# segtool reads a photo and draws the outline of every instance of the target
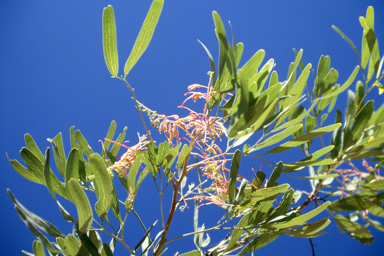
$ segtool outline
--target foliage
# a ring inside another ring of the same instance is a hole
[[[371,244],[374,239],[367,227],[372,226],[384,232],[384,226],[370,216],[383,217],[384,181],[380,175],[384,159],[384,105],[375,110],[372,100],[365,100],[372,88],[378,87],[380,95],[384,90],[382,83],[384,57],[380,58],[378,44],[374,31],[374,12],[372,6],[367,9],[366,17],[359,17],[363,28],[362,49],[360,55],[352,42],[338,28],[333,27],[350,45],[358,56],[359,64],[343,84],[337,84],[338,72],[330,66],[330,56],[321,56],[317,68],[314,72],[315,82],[311,91],[307,81],[313,65],[302,63],[303,50],[295,51],[295,60],[290,64],[288,77],[283,81],[273,69],[275,64],[273,59],[264,62],[265,50],[258,50],[242,67],[238,67],[243,51],[243,43],[236,43],[234,36],[229,40],[218,12],[212,12],[219,46],[219,57],[216,63],[209,50],[201,43],[208,56],[211,68],[207,86],[195,84],[188,87],[188,96],[180,107],[190,112],[186,117],[160,115],[139,102],[126,77],[149,45],[163,6],[163,0],[154,0],[124,67],[124,76],[117,75],[119,70],[115,20],[112,5],[103,10],[103,49],[107,67],[113,78],[120,80],[130,89],[146,132],[135,146],[123,145],[126,129],[115,139],[116,123],[112,121],[100,154],[93,152],[79,130],[70,129],[71,151],[65,155],[61,133],[49,141],[53,145],[42,154],[29,133],[25,135],[26,147],[21,149],[20,154],[27,167],[15,160],[9,160],[13,168],[26,179],[46,186],[57,204],[64,219],[74,225],[73,234],[64,235],[55,226],[26,209],[8,189],[9,195],[19,216],[37,238],[33,245],[33,255],[45,255],[44,246],[50,255],[112,255],[118,241],[133,255],[162,254],[166,249],[166,245],[178,239],[193,235],[196,250],[181,255],[224,255],[235,253],[240,255],[253,252],[283,235],[310,239],[322,235],[332,218],[342,232],[365,244]],[[150,233],[157,222],[148,228],[143,223],[144,235],[137,245],[125,240],[123,234],[127,226],[127,216],[132,213],[142,222],[134,207],[139,188],[148,174],[152,177],[162,202],[166,188],[173,190],[169,214],[164,216],[162,206],[160,211],[161,231],[156,234]],[[189,201],[194,201],[194,231],[173,239],[166,239],[178,207],[183,210]],[[260,170],[251,181],[241,175],[240,163],[243,157],[260,159],[274,169],[269,176]],[[334,107],[339,94],[348,89],[360,70],[364,81],[356,81],[356,91],[348,90],[348,107],[344,114],[337,109],[335,124],[323,126]],[[199,207],[212,203],[223,210],[223,217],[212,227],[206,228],[199,218]],[[278,184],[281,174],[311,182],[312,191],[296,191],[288,184]],[[304,156],[302,160],[290,163],[269,160],[269,158],[278,159],[278,154],[299,147]],[[152,127],[166,138],[162,143],[155,143],[145,123],[143,113],[148,116]],[[230,234],[218,243],[208,247],[211,242],[209,234],[218,230],[228,230]],[[59,201],[57,195],[73,203],[77,210],[77,219],[66,211]],[[202,112],[189,109],[183,105],[190,99],[204,101]],[[187,177],[193,172],[198,172],[198,185],[191,183],[185,192]],[[117,198],[116,188],[120,182],[128,194],[124,200]],[[51,170],[51,149],[60,178]],[[309,176],[292,176],[292,172],[297,172],[309,168]],[[96,193],[97,202],[93,207],[89,200],[89,193]],[[362,160],[366,171],[358,170],[353,162]],[[109,243],[103,242],[99,233],[106,233],[112,238]],[[300,206],[294,205],[303,194],[308,198]],[[321,141],[322,148],[312,149],[314,139]],[[322,136],[331,132],[333,136],[328,144]],[[314,218],[326,210],[329,216],[322,219]],[[43,232],[57,238],[55,242],[50,242]],[[316,207],[310,211],[304,210],[312,202]],[[110,221],[115,217],[119,224],[117,228]],[[309,108],[304,107],[305,96],[309,102]],[[122,146],[126,151],[121,155],[117,155]],[[333,202],[325,200],[335,196]],[[349,169],[341,168],[348,163]],[[362,220],[368,225],[360,225]]]

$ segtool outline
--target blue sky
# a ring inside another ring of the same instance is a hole
[[[0,42],[0,82],[2,86],[0,160],[3,177],[0,182],[1,218],[0,253],[4,255],[21,255],[21,249],[31,251],[34,237],[18,217],[6,192],[6,188],[10,188],[19,201],[32,211],[53,223],[65,234],[71,233],[71,225],[62,220],[54,201],[45,187],[29,182],[17,174],[7,161],[6,153],[13,159],[21,160],[18,151],[25,145],[23,137],[25,133],[31,134],[42,151],[50,145],[46,139],[54,137],[59,131],[63,133],[66,150],[69,150],[69,127],[74,126],[81,131],[95,151],[100,152],[100,144],[97,140],[103,139],[112,120],[116,120],[119,133],[124,126],[128,127],[126,140],[137,143],[137,132],[144,133],[130,93],[119,80],[111,79],[103,58],[101,26],[102,9],[109,4],[113,5],[115,11],[120,68],[120,73],[132,47],[151,2],[150,0],[132,1],[96,1],[91,4],[66,0],[48,1],[11,1],[2,4],[0,11],[0,30],[2,34]],[[289,63],[294,60],[293,48],[304,49],[303,60],[316,68],[320,55],[331,56],[331,66],[340,72],[338,82],[343,84],[359,61],[351,48],[330,26],[335,25],[343,31],[360,51],[362,29],[358,20],[358,16],[364,16],[368,6],[372,5],[375,10],[375,31],[380,43],[384,41],[384,19],[379,14],[384,13],[383,0],[361,1],[355,0],[345,1],[210,1],[204,0],[186,1],[166,0],[163,11],[152,41],[144,55],[132,70],[127,79],[135,91],[139,100],[158,113],[188,115],[177,107],[183,100],[188,85],[195,83],[208,84],[209,63],[205,52],[197,40],[203,41],[217,60],[218,49],[211,12],[216,9],[224,22],[230,20],[237,40],[245,45],[241,65],[259,49],[266,49],[266,60],[273,57],[277,64],[275,68],[281,78],[287,77]],[[327,230],[330,234],[314,239],[316,254],[348,255],[372,255],[383,247],[384,234],[374,229],[370,230],[377,240],[370,246],[363,245],[345,235],[340,234],[335,224],[331,223]],[[308,239],[281,237],[258,252],[264,255],[276,255],[282,252],[286,255],[312,255]],[[145,189],[139,191],[143,216],[149,227],[156,219],[150,211],[158,209],[157,205],[147,206],[149,202],[158,202],[158,197],[151,190],[152,180],[148,179]],[[173,225],[187,232],[193,231],[193,205],[190,210],[179,214]],[[178,250],[194,250],[192,239],[185,239],[169,249],[169,253]],[[343,111],[346,106],[346,94],[339,96],[336,108]],[[377,94],[376,89],[369,96],[375,99],[376,109],[384,102]],[[218,217],[217,209],[208,207],[201,212]],[[133,232],[128,235],[135,239],[136,222],[131,224]],[[179,236],[181,231],[171,231],[169,238]],[[309,184],[300,183],[300,189],[310,189]],[[68,203],[68,209],[76,216],[75,209]],[[261,163],[251,163],[256,170]],[[242,172],[250,172],[248,167]],[[287,158],[296,156],[286,154]]]

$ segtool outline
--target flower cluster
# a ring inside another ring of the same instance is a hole
[[[148,143],[148,141],[146,141],[146,135],[142,136],[139,136],[139,142],[135,145],[131,147],[129,147],[123,144],[114,141],[110,141],[121,146],[127,149],[127,151],[121,156],[120,160],[116,162],[107,169],[112,173],[113,169],[117,173],[119,177],[123,177],[127,175],[127,169],[128,171],[136,158],[137,157],[135,152],[138,150],[143,151]]]

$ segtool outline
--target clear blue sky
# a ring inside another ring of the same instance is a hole
[[[42,151],[50,145],[45,139],[54,137],[59,131],[63,133],[66,150],[69,150],[69,127],[74,126],[81,131],[95,151],[100,152],[100,144],[97,140],[103,139],[112,120],[116,120],[119,132],[127,125],[127,140],[137,143],[137,132],[144,133],[129,91],[117,79],[111,79],[103,58],[101,35],[101,21],[103,6],[113,5],[116,17],[120,71],[125,63],[151,2],[150,0],[132,1],[97,1],[91,2],[62,0],[47,1],[10,1],[3,3],[0,12],[0,83],[2,87],[1,108],[1,124],[0,163],[3,176],[0,180],[1,219],[0,255],[21,255],[21,249],[32,251],[33,235],[18,217],[6,192],[6,188],[10,188],[19,201],[32,211],[53,223],[65,234],[70,233],[72,226],[61,218],[55,203],[45,187],[29,182],[17,174],[8,162],[5,153],[12,159],[20,159],[18,152],[25,145],[23,138],[25,132],[31,134]],[[330,55],[332,67],[339,71],[339,82],[343,84],[359,61],[351,48],[330,26],[335,25],[347,35],[360,51],[362,29],[358,20],[358,16],[364,16],[368,6],[372,5],[375,10],[375,32],[382,47],[384,43],[384,4],[382,0],[368,1],[349,0],[337,1],[231,1],[204,0],[184,1],[166,0],[163,11],[152,41],[144,55],[128,76],[128,81],[135,89],[137,97],[150,108],[165,114],[187,114],[176,108],[183,100],[188,85],[195,83],[206,84],[208,80],[209,62],[197,38],[207,46],[217,60],[218,49],[211,12],[217,10],[224,22],[230,20],[238,42],[243,42],[245,46],[241,65],[259,49],[266,49],[266,59],[274,58],[277,65],[275,69],[281,78],[286,77],[289,63],[294,60],[293,48],[304,49],[303,61],[316,68],[320,55]],[[314,239],[316,255],[374,255],[383,250],[384,234],[372,228],[376,241],[370,246],[362,245],[346,235],[340,234],[335,224],[331,223],[327,230],[329,234]],[[257,252],[264,255],[311,255],[309,240],[281,236],[271,244]],[[193,231],[193,207],[188,211],[178,214],[169,238],[181,235],[175,228],[179,224],[185,232]],[[141,189],[137,209],[159,198],[150,190],[153,180],[147,179],[147,189]],[[168,255],[177,250],[194,250],[192,239],[187,238],[173,247],[169,247]],[[156,219],[152,211],[159,209],[156,205],[140,210],[147,225],[151,225]],[[343,111],[346,106],[346,94],[340,96],[336,107]],[[375,90],[370,96],[376,99],[375,108],[379,107],[384,101]],[[133,231],[129,235],[137,242],[136,232],[142,232],[137,223],[132,223]],[[214,217],[218,209],[207,207],[201,211]],[[77,211],[69,204],[65,205],[75,216]],[[300,189],[311,189],[306,182]],[[256,161],[252,166],[257,170],[260,163]],[[251,171],[245,163],[243,172]]]

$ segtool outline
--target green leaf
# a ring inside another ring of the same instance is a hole
[[[323,96],[322,99],[331,98],[329,97],[334,97],[334,96],[339,94],[348,88],[352,83],[356,77],[357,74],[359,70],[359,66],[356,66],[354,70],[350,76],[347,80],[341,87],[329,94]]]
[[[93,155],[93,151],[88,143],[81,133],[80,130],[77,130],[75,133],[75,135],[76,139],[81,147],[81,148],[86,155],[87,156],[89,157],[92,153]]]
[[[316,216],[324,210],[330,205],[330,202],[325,202],[324,204],[311,211],[307,213],[294,218],[286,222],[274,224],[267,224],[274,228],[279,229],[289,228],[297,226],[303,225],[309,220]]]
[[[116,140],[117,143],[114,143],[110,152],[115,158],[120,148],[120,145],[118,144],[122,143],[125,137],[126,133],[127,127],[124,127],[123,132],[119,134],[118,138]]]
[[[109,244],[103,243],[103,246],[101,250],[101,256],[113,256],[113,254],[109,246],[107,245]]]
[[[79,221],[78,226],[78,230],[82,233],[86,232],[90,227],[92,223],[93,219],[92,209],[88,199],[85,193],[78,183],[75,179],[71,178],[69,181],[68,186],[71,198],[75,205],[77,210]]]
[[[139,188],[137,186],[137,189],[135,183],[136,181],[136,176],[140,166],[142,162],[142,158],[145,156],[142,154],[135,159],[135,160],[131,166],[131,167],[128,174],[128,196],[131,196],[131,199],[134,200],[136,194],[136,190]]]
[[[77,255],[78,251],[79,252],[81,244],[77,238],[74,235],[70,234],[65,238],[64,243],[64,253],[67,255]]]
[[[346,233],[363,244],[372,244],[374,240],[374,239],[369,231],[364,227],[355,222],[351,221],[343,216],[336,213],[336,217],[332,215],[331,215],[334,219],[339,228],[339,229],[342,233]]]
[[[281,132],[270,137],[259,144],[257,144],[253,145],[249,151],[249,153],[274,144],[281,141],[290,135],[294,133],[303,127],[303,125],[301,124],[297,124],[293,126],[286,129]]]
[[[33,251],[35,255],[36,256],[45,256],[45,252],[41,241],[39,240],[35,240],[33,243]]]
[[[342,31],[339,30],[336,26],[332,25],[332,28],[338,32],[341,36],[341,37],[345,39],[355,52],[359,60],[360,63],[361,61],[361,59],[359,54],[355,46],[350,39],[346,36],[345,35]]]
[[[264,154],[264,155],[269,154],[280,153],[300,145],[304,144],[305,142],[312,141],[313,139],[338,128],[341,126],[341,123],[336,123],[336,124],[325,127],[323,127],[314,131],[312,131],[306,134],[296,138],[277,147]]]
[[[68,189],[68,184],[71,178],[78,180],[79,178],[79,151],[75,148],[73,148],[69,154],[68,157],[65,174],[65,184]]]
[[[190,153],[192,149],[185,144],[184,144],[182,149],[179,155],[177,163],[179,176],[180,178],[181,173],[184,168],[184,164],[185,165],[188,163],[185,161],[187,157]]]
[[[113,8],[110,4],[107,7],[103,9],[103,15],[102,20],[103,26],[103,44],[104,58],[108,69],[112,76],[117,77],[118,71],[118,58],[117,47],[116,30],[114,13]]]
[[[240,150],[236,150],[236,151],[232,160],[231,168],[229,176],[229,183],[228,187],[229,193],[229,203],[232,203],[235,196],[236,189],[236,185],[238,170],[239,170],[241,154]]]
[[[247,214],[243,216],[236,226],[236,227],[233,231],[227,246],[225,252],[230,251],[240,238],[241,236],[244,232],[243,228],[247,226],[249,221],[249,218],[251,214]]]
[[[125,64],[124,69],[124,77],[126,77],[130,71],[134,66],[147,48],[151,40],[162,10],[164,2],[164,0],[153,0],[153,1],[145,19],[136,40],[132,50]]]
[[[293,87],[289,90],[287,95],[290,95],[291,97],[285,99],[280,105],[280,110],[281,110],[289,106],[295,107],[296,108],[297,103],[302,95],[310,72],[311,66],[312,68],[311,64],[308,64],[302,72],[300,76],[297,80]],[[280,123],[283,121],[288,114],[285,114],[280,117],[279,122]]]
[[[368,122],[371,117],[374,110],[373,101],[374,100],[370,100],[360,110],[355,117],[348,125],[345,130],[344,141],[344,148],[346,149],[349,147],[354,145],[360,138],[366,127]]]
[[[339,174],[330,174],[326,175],[317,176],[305,177],[297,177],[285,175],[288,177],[298,179],[309,180],[318,179],[316,180],[321,179],[323,179],[337,177],[341,175]]]
[[[107,133],[105,142],[104,143],[104,148],[107,152],[109,149],[109,147],[111,143],[112,142],[108,140],[112,140],[116,130],[116,125],[117,127],[115,120],[113,120],[110,125],[109,129]]]
[[[380,180],[375,180],[369,183],[365,184],[364,183],[364,187],[365,187],[377,190],[384,190],[384,179],[378,179]]]
[[[102,220],[107,214],[110,207],[113,196],[112,197],[113,187],[111,177],[105,165],[103,160],[100,155],[96,154],[91,154],[89,157],[89,163],[91,168],[94,175],[94,182],[96,194],[98,201],[95,205],[96,212]]]
[[[21,204],[14,196],[8,188],[7,191],[11,199],[14,204],[15,208],[19,209],[23,214],[28,222],[32,224],[46,233],[52,236],[57,237],[65,237],[56,227],[49,222],[43,219],[30,211]]]
[[[25,143],[28,149],[42,162],[44,162],[44,156],[40,150],[31,136],[27,133],[24,137]]]
[[[283,162],[280,161],[277,166],[273,171],[267,184],[267,188],[277,186],[276,180],[277,182],[277,180],[280,176],[283,166]]]
[[[202,45],[208,56],[210,64],[212,74],[212,78],[211,85],[212,86],[214,87],[216,82],[216,69],[215,65],[214,60],[210,52],[206,46],[199,40],[197,41]]]
[[[258,69],[263,60],[265,56],[265,50],[261,49],[260,49],[243,65],[241,69],[243,72],[245,76],[250,78],[258,73]]]
[[[54,157],[56,165],[57,168],[60,174],[61,174],[63,178],[65,174],[66,158],[63,143],[62,137],[61,133],[59,133],[52,139],[48,139],[48,141],[52,144],[53,148]]]
[[[352,195],[354,196],[349,196],[338,200],[333,202],[329,207],[331,209],[337,211],[352,211],[356,210],[361,211],[366,210],[376,203],[372,201],[368,197],[359,195]]]
[[[7,192],[13,202],[15,206],[16,212],[17,212],[19,216],[28,228],[44,245],[50,252],[55,253],[59,253],[52,245],[48,239],[35,227],[35,224],[42,220],[41,218],[29,211],[17,201],[17,200],[8,188]],[[35,220],[37,216],[37,222],[33,221]],[[48,228],[47,231],[52,229]],[[44,225],[47,224],[46,222]]]
[[[264,233],[260,235],[259,235],[242,249],[239,255],[243,255],[257,250],[263,247],[276,239],[279,235],[278,233]]]
[[[44,171],[44,173],[46,185],[50,193],[55,200],[56,200],[56,197],[54,191],[53,185],[51,181],[52,181],[51,173],[53,175],[55,175],[51,172],[50,171],[49,165],[50,161],[50,148],[47,148],[45,154]]]
[[[8,160],[13,168],[23,177],[28,180],[33,182],[41,184],[39,177],[38,177],[31,171],[26,168],[22,165],[16,160],[13,160],[9,159],[8,154],[7,156]]]
[[[320,235],[325,234],[325,232],[319,233],[318,232],[322,230],[329,225],[331,221],[327,218],[320,220],[313,223],[310,223],[305,225],[301,228],[292,230],[283,234],[296,237],[301,237],[306,238],[315,237]]]

